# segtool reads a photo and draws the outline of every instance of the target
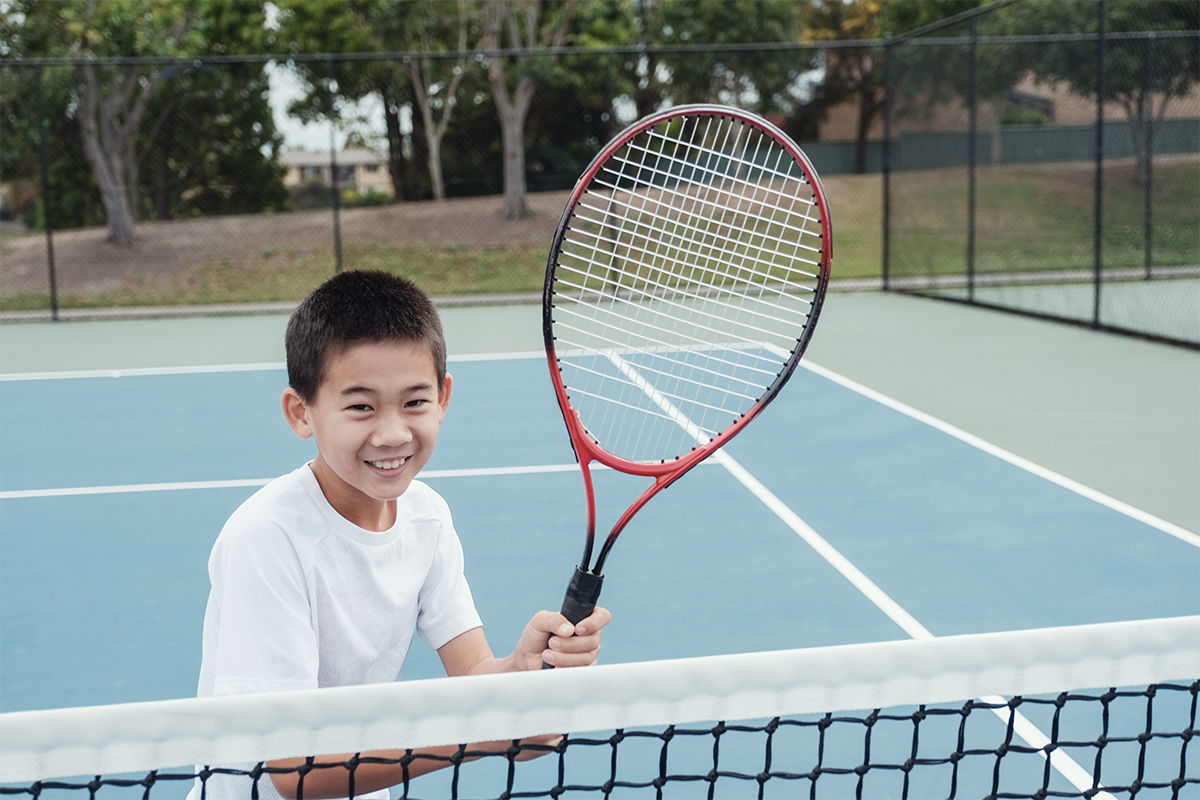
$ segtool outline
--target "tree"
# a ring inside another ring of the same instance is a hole
[[[799,100],[794,91],[798,76],[815,66],[810,52],[799,56],[795,50],[749,49],[723,49],[722,46],[757,43],[793,43],[799,36],[799,15],[794,0],[751,0],[731,4],[723,0],[662,0],[657,7],[657,23],[661,28],[660,43],[668,45],[709,45],[705,51],[669,52],[660,55],[661,62],[670,72],[669,94],[674,102],[718,102],[737,106],[763,114],[789,113]]]
[[[261,63],[230,63],[218,65],[169,65],[163,70],[159,87],[149,106],[137,146],[144,190],[150,202],[141,204],[159,220],[186,216],[255,212],[286,207],[287,193],[277,155],[281,142],[268,101],[269,81]],[[262,52],[270,47],[262,4],[251,0],[240,2],[220,2],[200,7],[193,26],[202,44],[201,56],[218,56]]]
[[[857,104],[855,172],[861,174],[866,172],[867,138],[870,125],[883,109],[885,98],[879,55],[867,42],[881,38],[879,18],[883,10],[883,0],[810,0],[804,8],[803,41],[819,42],[863,41],[862,46],[844,47],[825,53],[825,76],[821,86],[824,102],[828,104],[853,97]]]
[[[1195,36],[1183,38],[1157,37],[1113,39],[1107,43],[1105,98],[1121,106],[1129,122],[1136,163],[1133,180],[1143,187],[1149,180],[1154,136],[1171,100],[1188,94],[1200,79],[1200,40]],[[1151,4],[1136,0],[1110,0],[1103,5],[1087,0],[1046,0],[1037,4],[1019,3],[998,10],[987,27],[992,35],[1023,34],[1098,33],[1102,8],[1107,12],[1106,29],[1109,34],[1161,31],[1200,31],[1200,5],[1192,0],[1160,0]],[[1050,45],[1015,43],[996,57],[1021,66],[1021,74],[1032,74],[1039,83],[1064,83],[1074,95],[1096,98],[1098,84],[1098,61],[1094,41]]]
[[[150,64],[119,65],[82,63],[77,66],[79,82],[79,105],[76,114],[82,133],[83,150],[93,172],[106,213],[110,241],[128,247],[134,240],[140,164],[135,146],[137,130],[161,77],[161,67]],[[185,54],[197,44],[194,36],[190,36],[196,9],[162,0],[68,0],[60,4],[32,4],[39,14],[57,14],[65,55],[84,58],[91,56],[129,57]]]
[[[281,185],[281,176],[270,152],[274,131],[256,66],[229,68],[218,75],[147,62],[119,63],[114,59],[198,57],[239,52],[261,52],[263,5],[255,0],[207,0],[184,5],[162,0],[65,0],[59,3],[9,1],[5,5],[7,55],[20,58],[71,57],[81,60],[72,69],[46,68],[44,85],[57,225],[95,223],[90,206],[98,199],[111,241],[129,246],[134,240],[136,221],[150,209],[144,198],[153,198],[159,217],[174,214],[164,188],[169,184],[175,196],[208,196],[209,202],[197,206],[203,211],[254,210],[246,193],[224,190],[225,201],[215,201],[213,179],[228,184],[239,171],[264,188],[263,198]],[[195,92],[188,102],[211,102],[206,125],[172,125],[184,89]],[[207,166],[202,172],[180,170],[168,181],[168,165],[202,157]],[[22,104],[21,116],[36,129],[32,107]],[[85,160],[90,177],[79,176],[79,160]],[[217,124],[217,117],[236,119],[236,124]]]
[[[98,190],[83,152],[80,129],[68,111],[75,103],[76,85],[74,69],[61,66],[46,66],[40,70],[7,62],[0,72],[0,174],[11,188],[15,211],[30,227],[41,228],[50,220],[56,229],[102,225],[105,218]],[[3,45],[8,52],[24,53],[29,51],[28,31],[11,28],[5,31]],[[45,134],[49,189],[41,185],[39,163],[42,132]],[[37,117],[44,108],[41,127]],[[35,45],[32,52],[42,52]]]
[[[440,51],[451,51],[458,54],[453,58],[411,57],[405,64],[415,105],[420,114],[427,153],[427,161],[434,199],[443,201],[446,196],[442,164],[442,144],[456,106],[458,91],[467,73],[467,57],[473,14],[467,0],[426,0],[406,3],[407,15],[401,14],[394,1],[375,3],[367,19],[371,28],[387,43],[395,43],[396,48],[431,55]]]
[[[867,140],[870,127],[883,111],[886,95],[882,72],[882,55],[878,42],[885,33],[897,34],[913,30],[978,6],[977,0],[807,0],[802,8],[803,40],[814,42],[862,42],[857,45],[841,46],[827,52],[825,60],[825,76],[820,89],[820,105],[828,106],[852,98],[857,107],[855,161],[855,173],[866,172]]]
[[[482,33],[481,49],[489,53],[487,57],[491,90],[500,120],[502,139],[504,187],[504,214],[509,220],[527,216],[525,164],[525,122],[537,86],[558,59],[555,54],[534,56],[519,51],[562,47],[566,42],[577,0],[565,0],[553,4],[549,14],[543,15],[543,0],[483,0],[480,14]],[[501,49],[516,51],[506,54],[495,52]]]
[[[398,196],[407,200],[425,194],[420,185],[427,180],[434,199],[444,199],[446,194],[443,172],[442,144],[451,122],[460,88],[468,73],[467,58],[478,32],[477,13],[468,0],[358,0],[315,3],[308,0],[284,0],[280,4],[281,29],[288,36],[295,52],[361,53],[380,52],[429,53],[429,58],[411,57],[401,61],[334,62],[327,67],[337,86],[337,96],[357,101],[375,93],[383,100],[392,178]],[[306,76],[313,88],[308,97],[296,104],[295,112],[304,119],[322,118],[327,112],[324,90],[327,64],[297,64],[297,71]],[[412,155],[423,171],[415,173],[408,164],[402,127],[402,108],[412,107]],[[458,53],[453,58],[434,55],[447,52]]]

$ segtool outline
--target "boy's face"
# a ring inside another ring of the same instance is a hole
[[[283,393],[283,411],[294,431],[303,438],[315,437],[319,452],[311,466],[327,499],[341,515],[368,530],[386,530],[395,521],[395,499],[404,493],[432,454],[451,393],[452,380],[448,374],[443,389],[439,392],[432,354],[424,344],[404,342],[357,343],[330,354],[324,378],[313,401],[307,404],[290,388]]]

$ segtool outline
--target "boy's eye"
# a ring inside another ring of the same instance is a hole
[[[366,404],[355,404],[348,406],[348,410],[359,412],[366,412],[371,410],[370,406]]]
[[[406,407],[411,408],[415,408],[428,403],[429,401],[423,398],[410,400],[406,403]]]

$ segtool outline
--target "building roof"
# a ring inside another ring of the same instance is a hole
[[[281,153],[280,160],[282,164],[289,167],[328,166],[330,162],[330,151],[287,150]],[[335,153],[337,164],[346,166],[374,164],[385,164],[387,160],[386,154],[366,149],[346,149]]]

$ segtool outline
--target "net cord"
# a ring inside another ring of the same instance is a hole
[[[468,741],[511,739],[553,732],[601,730],[713,720],[734,720],[960,701],[981,697],[1047,694],[1086,688],[1145,685],[1200,676],[1200,616],[1140,621],[601,666],[585,669],[526,672],[265,694],[0,714],[0,782],[30,781],[67,775],[133,772],[200,763],[214,764],[305,755],[453,744]]]

